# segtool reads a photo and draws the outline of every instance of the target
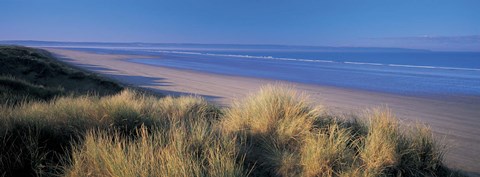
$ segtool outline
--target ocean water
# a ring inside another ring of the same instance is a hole
[[[480,53],[441,53],[419,52],[412,53],[398,52],[370,52],[366,53],[350,52],[338,52],[272,51],[265,52],[239,51],[203,52],[154,50],[149,52],[157,52],[160,57],[156,59],[132,59],[128,61],[144,64],[200,71],[213,73],[274,79],[305,83],[384,92],[406,95],[430,95],[443,94],[480,95]]]
[[[421,50],[396,49],[386,48],[346,48],[266,45],[213,45],[191,44],[125,44],[121,45],[103,44],[70,44],[44,44],[44,46],[57,47],[100,53],[117,54],[151,55],[157,57],[146,59],[132,58],[127,60],[136,63],[219,74],[263,78],[312,84],[390,93],[405,95],[469,95],[480,96],[480,52],[441,52]]]

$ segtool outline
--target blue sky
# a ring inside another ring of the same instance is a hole
[[[126,0],[0,0],[0,40],[40,40],[73,41],[124,42],[222,43],[245,44],[278,44],[334,46],[367,46],[421,48],[437,50],[471,50],[480,51],[480,0],[372,0],[368,1],[354,0],[331,0],[325,1],[315,0],[309,1],[295,0],[174,0],[162,1]]]

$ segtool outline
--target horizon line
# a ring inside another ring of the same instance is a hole
[[[331,45],[315,45],[293,44],[272,44],[264,43],[260,44],[244,43],[209,43],[187,42],[130,42],[123,42],[115,41],[117,42],[95,41],[70,41],[48,40],[0,40],[0,42],[40,42],[63,43],[87,43],[110,44],[165,44],[188,45],[228,45],[249,46],[247,45],[256,46],[279,46],[302,47],[307,47],[330,48],[341,48],[364,49],[384,49],[407,50],[430,51],[439,51],[437,50],[428,49],[420,48],[414,48],[392,47],[373,46],[369,46],[337,45],[339,46]],[[447,51],[446,49],[441,51]],[[456,50],[452,50],[452,52],[454,51]],[[470,51],[473,52],[475,51]]]

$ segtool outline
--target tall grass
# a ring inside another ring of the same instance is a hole
[[[246,176],[243,167],[235,162],[237,157],[236,145],[232,143],[232,139],[227,139],[210,134],[198,135],[202,139],[191,139],[196,136],[190,136],[177,130],[167,131],[157,130],[150,134],[146,128],[139,128],[137,134],[137,139],[133,140],[124,137],[117,133],[112,134],[100,131],[91,131],[87,133],[85,141],[80,145],[74,147],[72,154],[71,166],[66,165],[65,175],[70,176],[84,176],[88,175],[97,176]]]
[[[421,124],[417,124],[400,128],[399,122],[388,109],[375,109],[369,112],[359,120],[337,119],[318,108],[310,106],[306,96],[284,87],[266,86],[257,93],[235,103],[226,113],[220,124],[222,131],[226,134],[235,134],[247,140],[241,148],[246,157],[244,166],[253,168],[252,174],[260,176],[389,176],[430,176],[445,175],[449,173],[442,163],[445,151],[444,146],[437,141],[427,127]]]
[[[455,175],[443,165],[444,145],[434,137],[428,127],[418,124],[402,126],[388,109],[375,109],[355,120],[338,118],[329,114],[321,107],[310,105],[307,96],[285,87],[266,86],[258,92],[235,102],[230,108],[220,109],[198,97],[160,98],[128,90],[115,95],[100,97],[91,95],[71,97],[59,97],[49,101],[30,102],[17,105],[0,105],[0,176],[25,175],[105,176],[436,176]]]
[[[369,119],[366,126],[368,127],[368,133],[364,139],[363,146],[360,152],[360,157],[362,160],[365,167],[365,172],[369,176],[377,176],[383,173],[390,168],[397,166],[400,161],[401,156],[400,147],[404,142],[402,142],[402,136],[400,133],[398,121],[394,118],[390,111],[373,110],[369,115]]]
[[[141,96],[136,104],[131,105],[131,100],[119,99],[115,97],[101,101],[108,106],[109,110],[114,112],[112,119],[116,122],[129,122],[125,124],[121,123],[120,129],[116,129],[113,133],[100,130],[89,131],[84,141],[73,147],[71,166],[64,169],[67,176],[81,176],[92,174],[103,176],[153,176],[157,175],[168,176],[246,176],[241,164],[236,163],[239,156],[234,136],[223,136],[211,126],[217,121],[219,110],[202,99],[194,97],[186,97],[176,98],[168,97],[158,100],[148,97]],[[136,121],[122,116],[124,115],[136,115],[133,117],[144,117]],[[128,132],[135,131],[132,138],[131,132],[127,136],[120,132]],[[125,92],[126,97],[133,97],[132,92]],[[146,128],[145,122],[150,124],[150,128]],[[121,126],[126,126],[127,130]]]
[[[306,96],[300,95],[293,90],[285,87],[278,88],[269,86],[260,90],[260,92],[245,99],[237,101],[231,108],[226,111],[225,117],[221,122],[222,129],[224,133],[229,134],[234,133],[239,135],[244,135],[248,142],[249,146],[242,149],[246,155],[247,166],[254,167],[253,175],[282,175],[287,176],[298,175],[299,171],[297,166],[299,158],[296,151],[301,147],[303,137],[307,135],[313,127],[313,123],[319,115],[318,110],[311,108],[308,103]]]
[[[352,142],[352,138],[351,131],[348,129],[342,128],[336,124],[332,124],[320,131],[308,135],[304,138],[304,142],[299,152],[301,154],[300,161],[302,168],[302,176],[338,176],[342,171],[349,170],[356,160],[355,152],[352,146],[356,142]]]

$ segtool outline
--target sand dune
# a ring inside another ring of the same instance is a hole
[[[435,98],[426,98],[412,97],[331,87],[252,78],[211,74],[186,70],[182,70],[132,63],[124,60],[130,58],[150,58],[146,56],[111,55],[82,52],[62,49],[45,48],[55,54],[62,60],[66,62],[88,70],[96,72],[124,83],[130,84],[155,91],[160,93],[177,95],[188,94],[194,94],[204,96],[208,99],[223,105],[229,105],[234,98],[241,98],[250,92],[256,91],[261,86],[270,83],[281,83],[291,85],[297,89],[311,95],[312,101],[324,105],[334,112],[351,113],[358,113],[365,109],[386,105],[394,111],[398,117],[406,122],[419,120],[430,125],[438,137],[445,137],[451,148],[447,156],[447,162],[449,166],[463,170],[475,175],[480,175],[480,132],[480,97],[462,96]]]

